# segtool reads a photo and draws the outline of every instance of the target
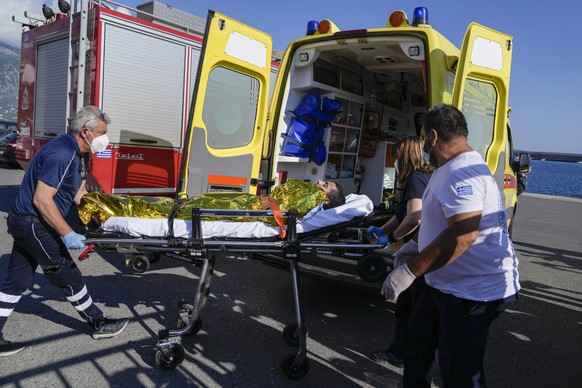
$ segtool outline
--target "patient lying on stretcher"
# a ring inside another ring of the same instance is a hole
[[[265,198],[252,194],[236,192],[215,192],[194,196],[186,199],[176,200],[164,197],[131,196],[99,193],[93,192],[83,196],[79,208],[79,215],[82,222],[88,225],[92,220],[98,225],[112,217],[159,218],[167,219],[173,211],[175,219],[190,220],[193,208],[214,209],[229,209],[260,210],[265,208]],[[296,210],[298,219],[309,213],[310,214],[319,209],[329,209],[345,204],[345,198],[342,187],[335,182],[318,180],[315,184],[294,179],[290,179],[285,183],[276,186],[267,200],[273,200],[281,211],[290,210]],[[247,221],[242,217],[229,218],[236,221]]]
[[[95,216],[102,220],[106,220],[101,226],[100,231],[118,233],[132,237],[164,237],[189,238],[192,234],[191,209],[195,208],[264,210],[259,196],[237,193],[211,193],[190,198],[171,209],[174,201],[166,198],[136,197],[91,194],[84,197],[80,206],[80,215],[83,222],[88,222]],[[344,197],[341,187],[333,182],[318,181],[315,185],[295,180],[290,180],[273,190],[271,201],[278,203],[281,211],[294,209],[298,211],[296,227],[297,233],[315,232],[347,222],[354,223],[370,214],[374,208],[372,201],[365,195],[351,194]],[[284,237],[286,226],[272,219],[239,217],[219,220],[215,218],[202,219],[202,238],[234,238],[238,239]],[[176,211],[173,217],[168,216],[172,210]]]

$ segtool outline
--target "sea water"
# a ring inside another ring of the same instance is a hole
[[[574,162],[562,162],[538,160],[531,160],[531,172],[527,175],[528,183],[528,187],[526,192],[531,193],[578,198],[582,198],[582,163]]]

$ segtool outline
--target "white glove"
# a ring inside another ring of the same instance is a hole
[[[406,263],[407,260],[417,255],[418,253],[418,248],[417,244],[413,239],[402,245],[398,251],[393,254],[394,260],[394,268],[398,267]]]
[[[381,293],[388,301],[392,302],[396,302],[400,293],[407,289],[412,283],[416,278],[408,268],[407,264],[398,267],[391,271],[384,283],[382,287]]]

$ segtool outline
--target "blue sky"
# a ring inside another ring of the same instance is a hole
[[[430,24],[459,47],[470,22],[476,22],[514,36],[514,46],[510,93],[511,121],[516,147],[521,150],[571,153],[582,153],[582,120],[573,117],[582,110],[582,55],[579,26],[582,13],[582,2],[578,0],[559,0],[537,3],[520,0],[490,0],[477,2],[460,0],[427,0],[415,2],[400,0],[336,0],[332,1],[296,0],[292,1],[230,0],[164,0],[167,4],[205,18],[208,10],[213,9],[266,32],[272,36],[274,49],[283,51],[289,42],[304,35],[308,20],[330,19],[341,29],[384,27],[392,10],[403,9],[410,17],[416,5],[428,7]],[[11,15],[22,17],[25,10],[41,15],[42,3],[57,3],[52,0],[1,0],[0,41],[19,46],[20,27],[11,21]],[[117,0],[131,8],[148,0]]]

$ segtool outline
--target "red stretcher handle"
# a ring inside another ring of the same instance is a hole
[[[95,244],[90,244],[81,254],[78,258],[79,261],[82,261],[88,259],[89,256],[93,251],[95,247]]]

